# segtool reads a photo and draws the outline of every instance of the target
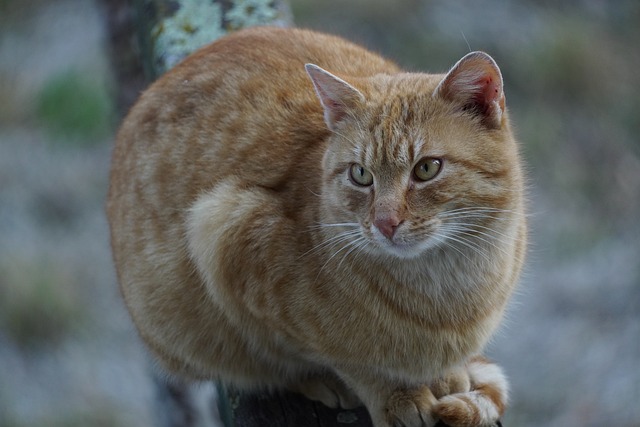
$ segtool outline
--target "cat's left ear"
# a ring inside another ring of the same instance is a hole
[[[314,64],[306,64],[305,68],[313,83],[317,95],[324,109],[324,119],[329,129],[334,130],[339,122],[343,120],[356,105],[363,102],[365,98],[362,93],[345,81]]]
[[[483,52],[473,52],[468,54],[456,63],[437,87],[434,92],[434,96],[438,96],[459,104],[461,108],[472,111],[481,116],[483,123],[492,128],[501,128],[505,106],[505,98],[503,90],[503,81],[500,70],[494,60],[487,54]]]

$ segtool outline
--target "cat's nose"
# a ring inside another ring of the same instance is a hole
[[[374,222],[375,227],[386,237],[389,239],[392,239],[398,227],[402,221],[396,216],[391,216],[375,219]]]

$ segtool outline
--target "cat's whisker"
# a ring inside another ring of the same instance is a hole
[[[320,251],[327,248],[341,243],[344,241],[349,240],[354,236],[360,234],[359,230],[349,230],[331,237],[315,246],[299,256],[298,260],[306,256]]]
[[[446,227],[441,227],[441,229],[444,233],[446,239],[456,242],[470,249],[477,254],[482,257],[486,262],[491,262],[490,257],[486,253],[486,249],[477,243],[472,241],[465,237],[465,235],[458,232],[454,229]],[[452,233],[447,233],[448,230]]]
[[[468,231],[472,231],[476,233],[490,238],[498,241],[505,244],[509,244],[510,240],[503,240],[503,238],[508,239],[512,237],[510,235],[492,227],[487,226],[479,223],[470,222],[449,221],[445,223],[450,226],[454,226],[463,227]],[[467,219],[462,217],[458,219]]]
[[[494,216],[488,214],[510,214],[515,213],[514,211],[501,209],[491,208],[463,208],[446,211],[439,213],[436,217],[443,218],[448,218],[462,216],[471,216],[471,215],[491,218],[494,219],[501,220],[504,218]]]
[[[307,228],[311,229],[318,229],[322,228],[339,227],[358,227],[360,223],[354,222],[347,222],[343,223],[319,223],[315,225],[312,225]]]
[[[351,246],[352,248],[344,254],[342,258],[338,264],[337,269],[340,269],[340,267],[344,261],[350,254],[356,250],[359,250],[365,247],[369,244],[368,240],[365,236],[361,236],[361,237],[355,240],[348,243],[347,247]]]
[[[491,258],[486,254],[486,250],[481,246],[471,241],[467,238],[461,235],[457,235],[454,237],[448,235],[448,238],[457,242],[469,248],[484,260],[488,263],[491,263]]]
[[[450,244],[447,240],[447,235],[443,233],[434,233],[430,236],[434,239],[440,244],[441,244],[447,248],[450,248],[456,251],[468,261],[471,262],[471,259],[462,251],[454,245]]]
[[[440,218],[451,218],[468,216],[469,217],[479,217],[502,221],[511,218],[516,218],[521,219],[530,217],[530,215],[517,211],[506,209],[500,209],[484,208],[480,209],[470,208],[464,208],[459,210],[445,211],[435,215]]]
[[[328,249],[328,248],[337,246],[341,244],[342,244],[338,250],[338,252],[342,250],[345,247],[343,243],[349,239],[345,239],[339,242],[334,242],[330,245],[325,246],[327,247],[321,248],[320,249],[320,250],[324,249]],[[309,255],[313,254],[311,253],[307,254]],[[323,269],[319,270],[322,271],[322,270]],[[333,258],[333,255],[332,256]]]
[[[455,225],[450,225],[449,230],[453,231],[459,236],[464,236],[469,240],[470,238],[474,238],[492,247],[501,252],[505,255],[509,254],[507,250],[503,247],[498,245],[490,240],[488,240],[494,238],[505,245],[509,243],[504,242],[486,233],[476,230],[472,228],[462,226],[458,224],[453,224]],[[479,249],[482,246],[478,244]]]
[[[304,187],[309,191],[309,192],[315,196],[319,197],[323,196],[321,194],[317,193],[307,186]]]
[[[513,236],[510,235],[491,227],[486,226],[481,224],[464,222],[450,222],[446,225],[451,229],[456,228],[458,232],[473,236],[486,243],[500,249],[505,249],[497,245],[497,242],[505,246],[509,246],[514,243]]]
[[[361,236],[361,237],[350,242],[349,242],[341,247],[332,254],[326,261],[320,269],[318,273],[318,277],[331,261],[334,258],[341,252],[347,248],[349,248],[353,243],[358,241],[362,239],[367,239],[363,236]],[[343,239],[341,242],[344,241]]]
[[[450,213],[464,211],[477,211],[475,210],[498,212],[510,212],[510,210],[488,206],[468,206],[470,207],[465,207],[453,209],[445,211],[443,212],[446,213]]]
[[[494,213],[498,212],[503,213],[509,213],[512,211],[492,208],[462,208],[438,214],[438,217],[447,224],[462,226],[470,229],[465,231],[473,231],[473,232],[495,240],[506,245],[510,244],[510,242],[500,239],[500,237],[509,239],[510,235],[491,227],[486,226],[474,220],[495,220],[502,221],[507,218],[487,214],[486,212]],[[486,232],[479,231],[484,229]],[[459,222],[463,220],[467,222]]]
[[[447,215],[438,215],[438,218],[443,219],[469,218],[476,218],[503,221],[507,218],[501,216],[497,216],[493,213],[475,212],[460,212],[456,213]]]
[[[485,226],[480,224],[455,222],[451,224],[462,227],[467,227],[471,231],[489,238],[508,246],[508,245],[513,244],[511,240],[513,236],[490,227]],[[485,231],[479,231],[481,230],[487,230]]]
[[[316,252],[327,247],[335,245],[347,240],[358,234],[357,231],[347,231],[349,232],[344,232],[334,236],[322,242],[315,246],[304,254],[302,256],[307,254]]]

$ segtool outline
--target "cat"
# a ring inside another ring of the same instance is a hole
[[[439,419],[452,426],[485,426],[495,424],[507,405],[508,383],[500,367],[479,355],[499,323],[517,281],[525,257],[526,227],[522,166],[507,115],[501,72],[492,58],[484,52],[469,52],[445,74],[406,73],[392,62],[340,38],[307,30],[262,27],[235,32],[197,51],[149,87],[124,119],[115,142],[107,204],[113,254],[122,294],[141,337],[166,371],[195,380],[217,380],[242,388],[291,389],[333,407],[366,405],[375,427],[434,425]]]

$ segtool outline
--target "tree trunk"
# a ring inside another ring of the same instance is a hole
[[[106,13],[109,39],[109,51],[116,81],[117,103],[121,116],[126,112],[146,86],[189,54],[229,32],[256,25],[289,26],[293,22],[287,0],[101,0],[101,4]]]

